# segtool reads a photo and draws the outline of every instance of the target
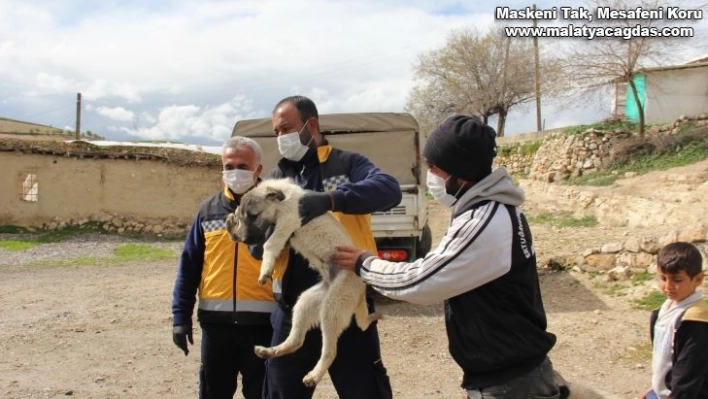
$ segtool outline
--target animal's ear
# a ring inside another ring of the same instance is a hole
[[[280,202],[284,200],[285,199],[285,195],[284,194],[281,190],[273,188],[268,188],[266,194],[265,198],[270,201],[275,202]]]

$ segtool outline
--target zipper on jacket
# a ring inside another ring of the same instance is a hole
[[[235,243],[233,267],[233,280],[232,284],[233,293],[232,298],[233,304],[233,308],[232,319],[234,324],[238,323],[236,315],[236,308],[237,300],[236,296],[237,292],[237,270],[238,248],[238,243]]]

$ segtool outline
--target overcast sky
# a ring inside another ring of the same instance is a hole
[[[314,99],[321,113],[379,111],[402,112],[408,94],[414,83],[412,66],[418,55],[442,46],[451,30],[474,27],[483,30],[493,27],[495,6],[526,7],[533,3],[524,1],[486,2],[435,0],[237,0],[152,0],[0,0],[0,116],[74,130],[77,92],[82,92],[82,131],[90,130],[112,140],[165,140],[203,144],[219,144],[229,137],[234,124],[239,119],[269,116],[275,102],[288,95],[302,94]],[[610,104],[594,101],[581,107],[553,106],[543,107],[546,128],[594,122],[609,116]],[[535,130],[535,108],[511,110],[507,127],[507,136]],[[685,61],[708,52],[706,30],[700,27],[687,48],[676,55]],[[537,0],[540,8],[569,4]]]

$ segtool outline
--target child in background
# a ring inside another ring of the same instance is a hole
[[[659,252],[657,258],[657,273],[659,289],[668,297],[659,309],[652,312],[650,333],[653,347],[652,358],[652,389],[642,397],[647,399],[658,398],[685,399],[708,398],[708,307],[701,292],[696,290],[703,283],[702,255],[694,245],[683,242],[677,242],[665,246]]]

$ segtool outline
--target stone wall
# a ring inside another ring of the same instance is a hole
[[[697,246],[703,255],[703,267],[707,270],[708,262],[708,225],[704,221],[680,230],[673,230],[663,236],[648,236],[631,238],[624,242],[605,243],[601,248],[590,248],[585,250],[583,254],[569,261],[577,271],[585,271],[606,272],[611,276],[621,277],[630,275],[634,272],[641,271],[656,273],[656,255],[663,246],[677,241],[692,243]]]
[[[529,175],[529,178],[551,182],[566,179],[572,175],[576,176],[586,172],[600,169],[608,164],[610,159],[610,142],[615,139],[630,136],[624,132],[604,132],[590,129],[582,133],[569,135],[562,133],[557,133],[547,136],[544,140],[543,144],[534,157]]]
[[[189,220],[179,215],[172,218],[157,219],[151,218],[138,220],[124,215],[113,213],[105,213],[101,215],[91,215],[82,219],[55,217],[50,221],[31,225],[27,229],[32,232],[39,230],[57,230],[72,227],[102,231],[119,234],[144,234],[162,236],[183,236],[187,231],[190,226]],[[196,213],[196,206],[192,213]],[[186,214],[187,218],[191,216]]]
[[[603,169],[608,166],[611,159],[613,144],[620,140],[631,137],[632,133],[623,130],[611,131],[600,131],[592,128],[577,134],[567,134],[563,132],[555,132],[544,137],[543,143],[532,160],[528,176],[532,179],[550,182],[564,180],[572,176],[576,177],[591,172]],[[708,125],[708,115],[703,114],[694,118],[684,116],[670,124],[650,128],[645,134],[675,134],[681,126],[690,121],[695,121],[699,125]],[[509,160],[507,164],[513,165],[516,160]],[[516,161],[520,165],[522,161]],[[515,169],[512,165],[511,170]]]
[[[625,279],[639,272],[656,273],[656,255],[660,248],[670,243],[681,241],[693,243],[703,253],[704,269],[708,269],[708,223],[696,219],[696,215],[685,215],[685,204],[700,199],[692,197],[675,203],[653,201],[651,197],[636,197],[626,193],[613,192],[612,197],[600,198],[591,190],[580,191],[577,187],[553,184],[569,177],[603,169],[611,160],[613,146],[621,140],[632,136],[628,131],[601,131],[589,129],[581,133],[570,135],[560,132],[552,133],[544,137],[542,145],[531,160],[520,158],[518,154],[500,158],[500,165],[506,164],[512,173],[518,172],[519,168],[528,168],[524,189],[535,193],[534,198],[552,198],[549,204],[536,204],[552,213],[553,204],[563,204],[562,209],[570,212],[576,217],[595,216],[600,223],[612,225],[625,224],[638,227],[663,226],[670,220],[673,226],[685,226],[678,230],[671,230],[663,236],[647,236],[629,239],[624,242],[610,242],[598,248],[588,248],[581,254],[548,258],[548,265],[559,266],[582,272],[596,272],[604,274],[611,280]],[[681,126],[693,120],[699,126],[708,126],[708,116],[703,114],[695,118],[683,117],[671,124],[650,127],[645,134],[676,134]],[[696,188],[705,182],[705,176],[676,176],[682,180],[697,180],[689,182]]]
[[[532,168],[534,155],[523,155],[518,152],[520,151],[516,151],[509,155],[498,155],[494,160],[494,167],[504,166],[510,174],[528,176]]]

